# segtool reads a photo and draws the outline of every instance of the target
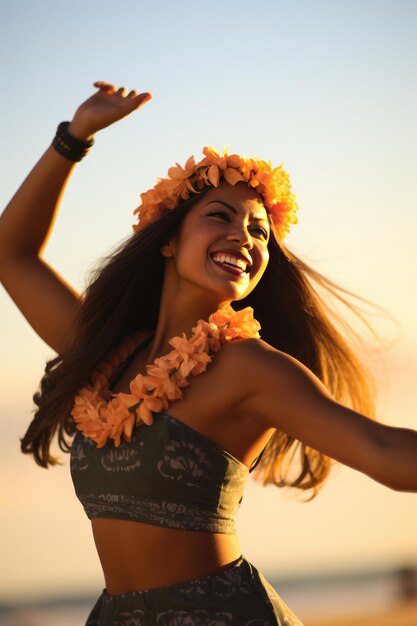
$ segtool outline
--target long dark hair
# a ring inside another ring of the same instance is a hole
[[[88,382],[92,371],[111,350],[117,349],[126,336],[143,329],[155,330],[158,319],[165,259],[159,250],[178,230],[192,207],[209,189],[180,203],[176,209],[168,211],[160,218],[121,242],[92,269],[87,286],[80,300],[67,350],[47,362],[40,386],[33,399],[38,408],[21,443],[22,452],[32,454],[39,465],[46,468],[60,462],[49,451],[56,432],[60,449],[69,453],[72,437],[76,430],[70,413],[75,393]],[[320,291],[341,301],[366,323],[357,306],[348,302],[345,295],[368,301],[339,286],[309,266],[283,245],[270,218],[271,235],[268,245],[270,259],[263,276],[255,288],[245,299],[231,303],[235,311],[251,305],[254,315],[261,325],[261,338],[274,347],[298,359],[320,379],[335,399],[375,419],[375,381],[337,328],[339,322],[361,341],[357,334],[327,303]],[[312,499],[331,470],[332,459],[278,430],[271,437],[254,475],[265,485],[271,483],[279,487],[289,486],[304,490],[312,489]],[[291,478],[291,461],[298,450],[301,470]]]

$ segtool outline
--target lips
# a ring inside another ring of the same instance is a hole
[[[245,278],[250,275],[248,271],[246,271],[246,273],[239,269],[226,266],[210,257],[212,261],[216,266],[234,276],[238,278]]]

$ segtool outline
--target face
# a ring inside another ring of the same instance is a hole
[[[184,220],[178,233],[161,251],[167,258],[169,272],[175,272],[177,278],[186,281],[196,289],[200,289],[207,295],[211,293],[217,297],[219,301],[243,299],[256,287],[264,272],[269,261],[268,245],[270,230],[267,213],[260,196],[244,182],[232,186],[223,179],[217,188],[210,189],[191,209]],[[244,274],[233,274],[212,258],[213,254],[225,249],[230,249],[241,254],[249,261]]]

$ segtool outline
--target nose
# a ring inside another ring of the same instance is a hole
[[[246,245],[249,249],[253,248],[253,241],[246,227],[242,225],[241,227],[235,226],[231,232],[227,236],[227,241],[236,241],[240,243],[240,245]]]

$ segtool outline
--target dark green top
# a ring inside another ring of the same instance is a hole
[[[98,517],[124,519],[180,529],[218,533],[235,533],[235,514],[240,505],[249,474],[261,458],[262,452],[253,463],[251,469],[205,436],[166,412],[153,413],[154,420],[151,426],[142,424],[134,428],[131,442],[123,442],[117,449],[111,439],[101,448],[96,448],[96,443],[78,431],[74,438],[71,449],[71,473],[76,493],[90,519]]]

